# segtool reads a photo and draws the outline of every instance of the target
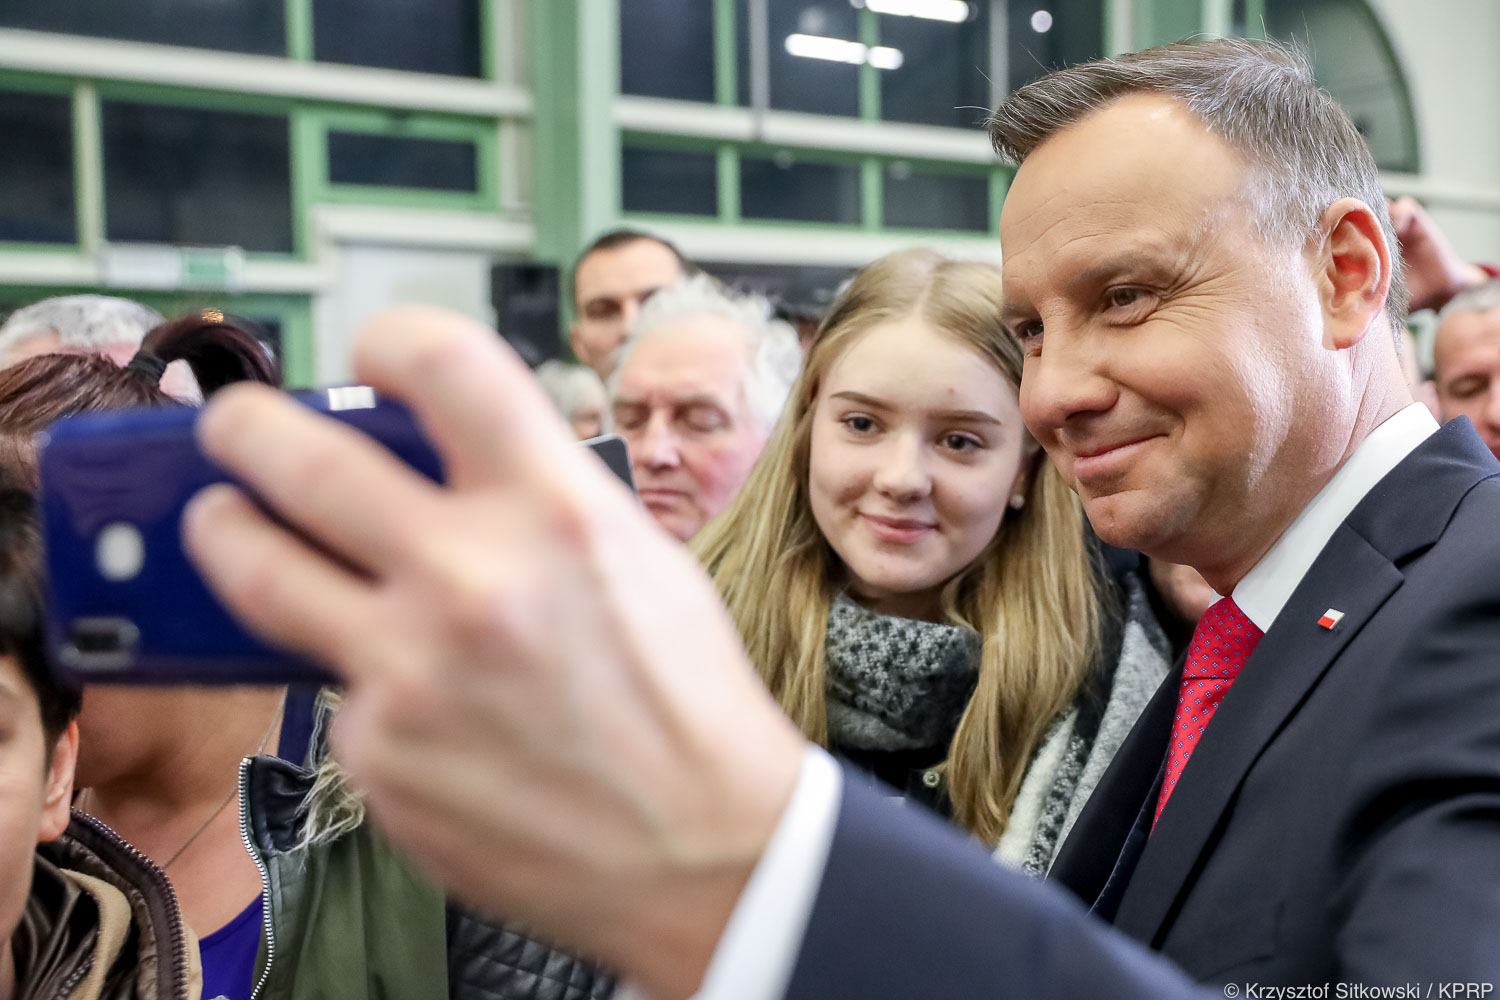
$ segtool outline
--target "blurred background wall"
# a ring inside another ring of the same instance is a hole
[[[545,0],[5,0],[0,5],[0,313],[51,293],[107,289],[168,309],[209,304],[258,321],[281,349],[293,385],[347,379],[347,341],[362,320],[388,301],[434,302],[498,324],[534,361],[559,350],[557,331],[567,319],[566,265],[596,231],[625,221],[665,233],[712,270],[794,297],[893,247],[919,242],[998,260],[995,220],[1010,174],[994,162],[979,124],[998,98],[1053,66],[1202,33],[1270,35],[1306,45],[1322,81],[1349,109],[1375,149],[1391,193],[1417,195],[1470,259],[1500,261],[1500,130],[1493,104],[1500,91],[1500,2],[1492,0]]]

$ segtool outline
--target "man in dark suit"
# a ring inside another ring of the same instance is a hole
[[[1442,431],[1410,400],[1395,346],[1405,295],[1375,167],[1352,125],[1294,58],[1254,43],[1213,41],[1064,70],[1016,93],[995,116],[998,146],[1021,162],[1002,216],[1008,322],[1027,350],[1021,405],[1029,427],[1078,491],[1101,538],[1197,568],[1221,595],[1196,630],[1183,668],[1152,704],[1065,844],[1055,875],[1090,907],[993,865],[985,852],[918,811],[894,807],[804,744],[756,684],[710,589],[601,472],[574,455],[538,392],[486,334],[424,311],[379,320],[363,340],[357,371],[412,404],[445,454],[451,485],[439,489],[401,469],[375,446],[262,392],[226,392],[202,421],[206,449],[320,543],[311,547],[225,488],[201,499],[187,518],[187,542],[226,601],[266,634],[333,664],[351,683],[340,749],[385,827],[455,889],[607,962],[660,997],[1014,997],[1367,996],[1335,982],[1441,997],[1500,978],[1500,466],[1462,421]]]

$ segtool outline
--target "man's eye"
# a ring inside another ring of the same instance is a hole
[[[1013,329],[1012,334],[1026,354],[1031,354],[1039,353],[1041,346],[1044,329],[1041,321],[1029,321],[1016,324]]]
[[[723,428],[728,422],[726,416],[718,410],[708,407],[695,407],[684,414],[682,419],[684,424],[692,431],[707,433]]]
[[[1145,306],[1150,302],[1151,296],[1148,290],[1140,287],[1130,286],[1120,286],[1108,290],[1105,294],[1105,302],[1108,309],[1115,310],[1137,310]]]
[[[645,416],[643,411],[636,409],[614,410],[612,421],[614,428],[618,430],[633,430],[644,424]]]

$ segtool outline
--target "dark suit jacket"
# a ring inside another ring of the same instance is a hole
[[[1500,466],[1462,419],[1425,442],[1366,497],[1333,536],[1237,679],[1195,752],[1154,833],[1146,837],[1175,702],[1175,675],[1160,690],[1093,795],[1054,865],[1053,877],[1127,935],[1158,950],[1192,980],[1239,984],[1406,984],[1469,981],[1500,983]],[[831,852],[788,995],[796,997],[1170,997],[1199,993],[1180,973],[1044,892],[995,868],[986,857],[886,807],[849,782]],[[1331,632],[1316,623],[1329,607],[1346,614]]]

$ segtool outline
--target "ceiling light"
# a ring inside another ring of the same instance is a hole
[[[865,0],[861,3],[850,0],[855,7],[863,6],[878,14],[915,17],[952,23],[960,23],[969,20],[972,11],[967,0]]]
[[[892,70],[899,69],[904,62],[904,55],[900,50],[886,46],[870,47],[851,40],[796,33],[786,37],[785,50],[794,56],[855,65],[868,64],[877,69]]]
[[[1051,29],[1054,23],[1053,15],[1045,9],[1041,9],[1034,12],[1030,20],[1030,24],[1033,30],[1038,33],[1046,33]]]

